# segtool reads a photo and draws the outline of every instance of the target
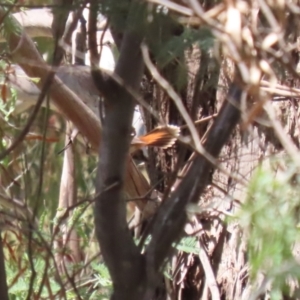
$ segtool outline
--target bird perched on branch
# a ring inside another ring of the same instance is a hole
[[[180,133],[180,128],[176,126],[172,125],[169,125],[165,126],[160,126],[154,129],[148,133],[144,135],[138,137],[134,137],[131,143],[130,149],[130,153],[133,153],[138,150],[148,146],[149,147],[159,147],[165,149],[169,148],[170,147],[174,144],[178,137]]]

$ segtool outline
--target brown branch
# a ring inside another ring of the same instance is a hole
[[[98,148],[100,141],[100,124],[96,116],[83,104],[81,100],[56,77],[55,77],[52,85],[50,88],[50,96],[57,107],[68,119],[72,121],[75,125],[87,138],[94,147]],[[5,27],[7,41],[12,53],[12,59],[21,66],[28,76],[42,79],[36,84],[41,90],[51,69],[43,60],[32,41],[28,37],[22,29],[20,34],[18,34],[17,30],[12,30],[10,25]],[[0,18],[5,15],[5,10],[0,6]],[[15,22],[17,27],[19,27],[19,23]]]
[[[0,232],[0,295],[1,299],[5,300],[9,300],[8,294],[8,290],[6,278],[5,264],[5,260],[4,256],[2,239],[1,234],[1,230]]]
[[[132,95],[126,91],[110,78],[107,82],[105,96],[105,117],[103,127],[103,138],[100,148],[99,154],[100,160],[98,168],[96,189],[99,195],[96,199],[95,212],[96,232],[102,253],[111,275],[115,287],[112,299],[142,299],[145,276],[144,271],[144,260],[133,240],[126,221],[126,205],[123,192],[123,186],[128,162],[129,148],[131,140],[132,127],[131,127],[135,103]],[[139,87],[143,72],[143,62],[140,51],[141,38],[133,32],[128,30],[124,36],[121,48],[120,55],[115,71],[117,76],[124,80],[125,85],[130,87],[136,91]],[[95,83],[102,91],[101,76],[96,70],[93,70],[92,73]],[[114,186],[111,188],[106,188],[110,186]]]
[[[57,8],[53,8],[52,13],[53,11],[53,21],[51,26],[52,32],[54,38],[55,46],[54,50],[53,59],[55,61],[61,61],[65,53],[64,49],[60,46],[59,42],[65,32],[66,24],[70,10],[70,5],[72,4],[73,0],[53,0],[54,3],[58,5],[58,7]],[[73,20],[73,26],[71,24],[70,29],[71,28],[78,22],[75,20]],[[71,29],[69,31],[69,36],[71,36],[72,32]],[[65,38],[67,39],[71,37]]]
[[[90,9],[88,21],[88,41],[90,56],[91,66],[98,66],[99,64],[100,57],[98,52],[97,41],[97,23],[98,5],[97,1],[91,1],[90,4]]]
[[[95,97],[97,90],[90,80],[90,76],[85,76],[89,73],[86,67],[79,68],[70,68],[70,72],[63,72],[66,66],[62,66],[57,70],[60,74],[61,80],[55,77],[49,92],[51,99],[59,110],[71,121],[87,139],[91,145],[93,149],[98,149],[100,144],[101,136],[101,129],[99,120],[94,113],[90,111],[82,101],[88,98]],[[8,29],[12,26],[6,29],[6,35],[11,51],[13,51],[13,57],[14,62],[20,65],[29,77],[42,78],[36,85],[41,89],[46,78],[51,69],[43,60],[32,42],[23,30],[16,30],[17,32]],[[125,192],[132,198],[136,198],[146,193],[150,189],[149,185],[132,160],[130,160],[128,166],[128,172],[125,184]],[[140,208],[143,209],[147,203],[146,201],[139,201]],[[0,6],[0,18],[5,15],[5,11]],[[99,77],[101,72],[99,69],[97,73]],[[106,86],[106,82],[104,86],[100,86],[103,90]],[[66,86],[72,86],[72,91]],[[72,77],[72,72],[76,73]],[[15,26],[19,27],[18,22]],[[98,81],[98,90],[99,86],[100,81]]]
[[[77,203],[76,182],[75,177],[75,167],[74,146],[72,142],[71,142],[70,146],[65,148],[64,154],[63,165],[60,185],[59,200],[58,208],[56,216],[57,220],[63,214],[66,218],[65,214],[66,210],[68,212],[68,216],[57,229],[61,231],[63,242],[55,242],[55,248],[58,250],[66,247],[70,250],[70,254],[72,257],[74,262],[79,263],[80,259],[79,242],[79,238],[75,230],[69,228],[68,221],[72,213],[72,211],[68,208],[75,206]],[[65,145],[68,145],[70,142],[73,126],[67,121],[67,133],[65,139]],[[64,258],[62,254],[58,251],[56,255],[56,262],[59,267],[62,265]],[[65,268],[58,269],[63,273],[65,270]]]
[[[206,283],[210,289],[211,295],[212,300],[220,300],[220,293],[215,276],[210,260],[202,242],[199,239],[199,249],[200,247],[199,254],[199,258],[203,267],[205,275]]]
[[[193,162],[190,168],[180,184],[169,198],[163,204],[158,211],[152,227],[152,238],[150,243],[147,248],[146,253],[148,279],[151,284],[155,281],[156,275],[164,260],[168,254],[172,245],[180,236],[187,218],[185,208],[188,203],[197,203],[201,194],[207,185],[212,172],[215,167],[203,155],[199,155]],[[233,86],[229,92],[228,99],[223,105],[217,117],[208,134],[204,147],[208,153],[214,157],[217,157],[223,146],[229,138],[240,118],[239,104],[241,96],[241,91],[237,86]]]

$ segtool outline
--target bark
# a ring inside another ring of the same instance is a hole
[[[123,189],[131,139],[132,127],[131,128],[134,108],[134,98],[117,85],[113,80],[109,80],[106,84],[108,93],[105,94],[105,119],[103,125],[103,138],[99,152],[99,161],[96,187],[97,193],[95,209],[95,224],[97,237],[99,241],[102,254],[110,272],[114,285],[114,290],[112,299],[142,299],[145,284],[144,267],[144,260],[133,240],[127,225],[126,216],[126,205],[123,193]],[[141,38],[132,31],[127,31],[124,36],[120,53],[120,57],[115,70],[116,75],[123,80],[125,85],[136,91],[139,87],[143,72],[143,63],[140,51]],[[101,79],[101,75],[97,71],[93,71],[95,85],[97,85]]]

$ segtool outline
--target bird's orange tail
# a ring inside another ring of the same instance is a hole
[[[175,142],[180,133],[180,128],[176,126],[172,125],[167,125],[169,126],[161,126],[156,128],[145,135],[133,138],[132,145],[136,146],[137,148],[141,148],[145,146],[159,147],[165,149],[172,146]]]

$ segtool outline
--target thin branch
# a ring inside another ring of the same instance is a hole
[[[2,160],[9,154],[14,150],[16,149],[19,144],[23,141],[28,133],[29,133],[30,129],[36,118],[40,108],[41,107],[50,84],[52,78],[48,78],[48,83],[44,85],[44,88],[43,88],[35,106],[31,114],[30,115],[28,120],[26,124],[19,135],[11,145],[6,149],[0,153],[0,161]]]
[[[280,122],[276,119],[276,115],[275,114],[274,109],[269,101],[265,103],[264,108],[268,115],[269,119],[276,134],[283,147],[288,154],[289,154],[291,158],[298,167],[300,166],[300,157],[299,152],[297,148],[291,139],[285,132],[285,131]]]
[[[199,239],[199,249],[200,247],[199,254],[199,258],[203,267],[205,275],[205,279],[211,293],[212,300],[219,300],[221,299],[219,290],[215,276],[210,262],[209,258],[202,242]]]
[[[0,231],[0,298],[4,300],[9,300],[7,282],[6,277],[5,264],[5,260],[4,256],[2,239],[1,234],[1,229]]]
[[[194,125],[197,125],[206,123],[216,118],[218,114],[213,114],[213,115],[206,117],[203,118],[195,121],[193,121]],[[189,126],[187,125],[183,125],[179,127],[182,129],[186,128]]]
[[[88,21],[88,43],[89,47],[90,57],[91,67],[95,67],[99,65],[100,57],[99,52],[98,54],[97,39],[97,22],[98,6],[98,2],[96,1],[91,1],[90,4],[89,16]]]

